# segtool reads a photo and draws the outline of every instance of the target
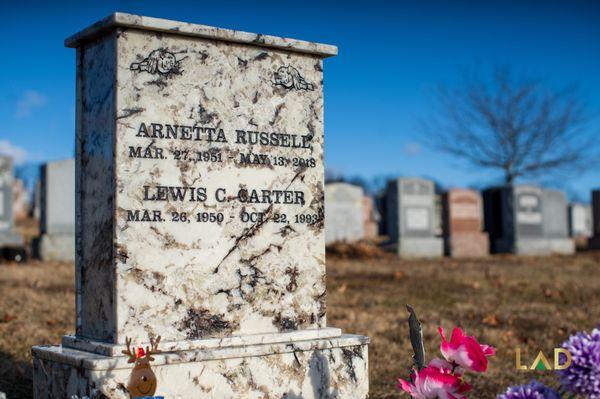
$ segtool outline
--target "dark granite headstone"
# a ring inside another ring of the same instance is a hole
[[[589,249],[600,249],[600,189],[592,191],[592,213],[593,235],[589,239],[588,244]]]
[[[545,190],[533,185],[516,185],[492,188],[484,191],[485,226],[490,238],[492,252],[500,253],[507,252],[522,254],[549,255],[554,253],[569,254],[574,252],[574,241],[567,236],[568,228],[566,198],[563,192],[555,190]]]

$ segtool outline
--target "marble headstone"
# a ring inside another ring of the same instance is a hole
[[[556,190],[546,190],[533,185],[516,185],[491,188],[484,191],[484,201],[486,230],[489,234],[492,251],[497,253],[510,252],[518,254],[549,255],[554,253],[569,254],[574,252],[574,241],[568,237],[567,207],[565,194]],[[554,212],[556,220],[551,220]]]
[[[43,261],[73,261],[75,257],[75,159],[70,159],[45,163],[41,168],[40,175],[41,184],[40,189],[41,196],[40,201],[41,208],[40,217],[40,231],[41,235],[34,244],[38,255]]]
[[[486,256],[489,252],[489,242],[487,233],[482,232],[483,226],[483,213],[482,200],[480,195],[477,191],[466,189],[451,189],[443,195],[443,209],[444,231],[445,253],[453,257],[477,257]]]
[[[355,242],[364,238],[363,209],[363,199],[364,193],[361,187],[346,183],[329,183],[325,185],[325,236],[326,244],[331,244],[335,242]]]
[[[14,175],[12,158],[5,156],[0,156],[0,250],[7,247],[19,247],[23,245],[23,240],[14,230],[13,205],[13,187]]]
[[[571,237],[585,237],[586,239],[591,236],[593,232],[592,219],[592,210],[590,205],[579,203],[571,203],[569,206],[569,229]]]
[[[438,257],[443,255],[443,244],[442,239],[436,236],[436,209],[434,183],[432,181],[418,178],[400,178],[394,181],[389,182],[386,194],[386,208],[387,212],[386,223],[390,240],[396,245],[398,254],[404,257]]]
[[[573,254],[575,251],[575,243],[569,234],[568,207],[568,202],[565,192],[559,190],[549,189],[543,189],[543,225],[544,239],[548,241],[549,252],[553,253],[568,254]]]
[[[600,249],[600,189],[592,191],[591,196],[592,219],[593,235],[589,238],[588,243],[588,247],[591,249]]]
[[[568,225],[568,205],[565,193],[558,190],[543,189],[543,210],[544,232],[544,237],[555,238],[565,238],[569,236]]]
[[[169,398],[329,397],[364,398],[368,396],[367,337],[344,334],[326,324],[323,137],[323,59],[338,53],[333,46],[139,16],[116,13],[65,41],[67,46],[77,48],[76,275],[77,333],[63,338],[62,346],[34,348],[35,398],[105,395],[111,398],[124,397],[136,389],[137,377],[123,352],[131,338],[133,346],[147,346],[152,339],[163,338],[151,364],[157,385],[155,394]]]

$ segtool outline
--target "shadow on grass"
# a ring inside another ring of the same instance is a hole
[[[6,397],[10,399],[27,399],[32,398],[33,388],[33,368],[31,363],[15,359],[13,355],[0,351],[0,392],[6,393]]]

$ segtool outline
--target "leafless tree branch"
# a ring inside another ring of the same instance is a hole
[[[506,184],[512,184],[516,179],[554,173],[569,173],[587,166],[592,156],[593,146],[590,139],[585,137],[589,120],[584,106],[573,87],[558,91],[550,91],[538,81],[516,81],[507,68],[498,68],[491,82],[476,78],[468,78],[463,87],[452,89],[440,87],[436,94],[437,109],[432,117],[423,123],[424,141],[435,149],[448,153],[478,167],[502,170]]]

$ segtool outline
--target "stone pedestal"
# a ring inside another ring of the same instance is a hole
[[[516,242],[512,242],[498,241],[498,252],[510,252],[519,255],[527,255],[544,256],[557,254],[566,255],[573,254],[575,251],[575,242],[571,239],[561,239],[557,238],[553,239],[547,238],[530,238],[526,239],[521,239]]]
[[[295,336],[284,333],[248,337],[223,343],[216,341],[194,346],[191,341],[184,342],[192,347],[185,349],[166,348],[162,354],[154,355],[152,368],[159,383],[157,393],[166,398],[180,399],[193,398],[261,398],[265,397],[286,398],[368,398],[368,341],[365,337],[353,335],[340,335],[339,330],[324,333],[325,338],[308,339],[311,331]],[[128,383],[133,368],[123,356],[116,357],[65,347],[66,342],[78,347],[74,340],[65,339],[62,347],[33,347],[35,384],[34,398],[71,398],[74,394],[78,398],[130,398]],[[79,342],[79,346],[100,349],[92,342]]]
[[[445,239],[445,244],[447,252],[453,257],[459,258],[482,257],[489,255],[489,240],[486,233],[463,233],[461,234],[455,234]]]
[[[0,231],[0,248],[7,247],[19,247],[23,245],[23,241],[22,237],[13,231]]]
[[[107,398],[152,396],[168,398],[364,398],[368,397],[367,337],[341,334],[340,329],[326,328],[323,157],[323,58],[337,54],[337,48],[326,45],[125,14],[114,14],[67,40],[66,45],[77,48],[76,267],[77,322],[75,335],[64,337],[62,346],[33,348],[35,398]]]
[[[439,238],[424,238],[399,238],[397,242],[397,252],[400,257],[411,258],[434,258],[443,256],[443,240]]]
[[[540,239],[521,239],[515,243],[512,252],[519,255],[543,255],[562,254],[564,255],[573,254],[575,250],[575,245],[574,240],[566,238],[542,238]]]
[[[39,258],[45,261],[62,261],[66,262],[68,261],[72,262],[75,257],[75,235],[72,233],[51,233],[42,235],[34,240],[34,245],[36,248],[36,253]]]

